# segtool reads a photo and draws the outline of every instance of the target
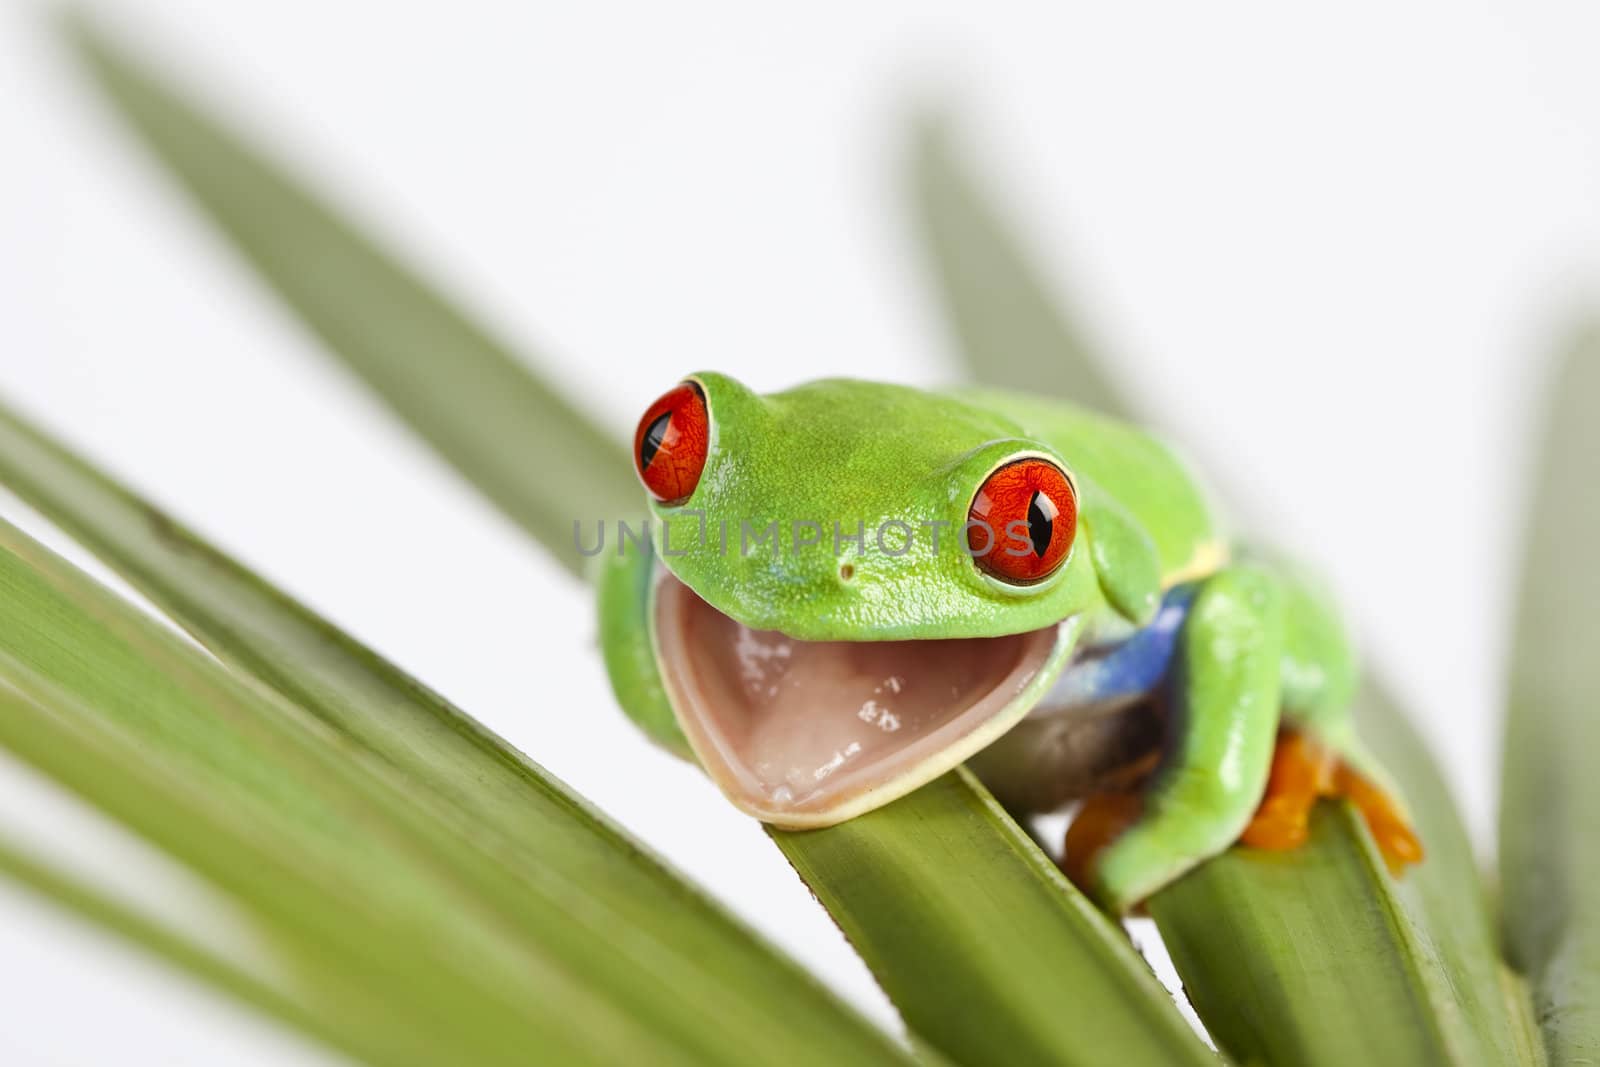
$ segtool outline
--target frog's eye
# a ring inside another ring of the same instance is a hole
[[[1075,537],[1077,505],[1074,489],[1064,472],[1055,464],[1042,458],[1028,457],[1009,462],[989,475],[970,504],[967,528],[968,550],[980,568],[1006,583],[1024,585],[1039,582],[1053,574],[1066,559]]]
[[[703,392],[698,384],[686,382],[667,392],[647,409],[637,427],[634,443],[634,457],[638,474],[645,487],[656,500],[667,505],[682,503],[693,493],[700,478],[708,453],[709,419]]]

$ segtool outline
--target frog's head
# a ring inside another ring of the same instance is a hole
[[[1100,597],[1087,552],[1075,550],[1078,489],[1065,459],[1000,415],[943,395],[878,383],[829,379],[762,397],[720,373],[689,377],[645,411],[635,438],[635,462],[651,498],[655,552],[663,565],[650,612],[657,659],[680,725],[706,770],[738,805],[766,821],[793,827],[828,825],[880,805],[954,767],[1008,729],[1037,702],[1071,652],[1082,614]]]

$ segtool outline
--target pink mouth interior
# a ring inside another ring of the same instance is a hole
[[[664,574],[656,595],[656,634],[664,679],[685,732],[708,774],[742,809],[778,825],[826,825],[829,814],[876,789],[914,774],[1011,705],[1048,659],[1056,639],[1055,627],[989,639],[802,642],[775,631],[751,630],[713,608],[675,578]]]

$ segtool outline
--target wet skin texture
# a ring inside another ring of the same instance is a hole
[[[634,444],[652,543],[609,544],[596,558],[606,665],[623,708],[658,742],[699,763],[735,804],[768,823],[795,828],[827,826],[883,805],[967,760],[1007,805],[1023,810],[1085,800],[1068,836],[1064,867],[1105,909],[1121,913],[1240,838],[1253,847],[1292,848],[1304,840],[1307,812],[1319,795],[1354,799],[1395,869],[1422,855],[1397,792],[1360,744],[1348,714],[1356,668],[1338,613],[1304,573],[1230,542],[1195,477],[1173,451],[1140,429],[1063,404],[990,391],[933,392],[854,380],[822,380],[763,397],[721,374],[696,373],[645,410]],[[1081,718],[1158,707],[1162,724],[1160,747],[1113,789],[1083,799],[1053,786],[1075,778],[1050,740]]]

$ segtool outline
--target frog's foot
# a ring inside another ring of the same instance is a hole
[[[1350,800],[1361,814],[1392,873],[1397,874],[1422,858],[1422,847],[1402,808],[1388,792],[1350,766],[1330,747],[1302,731],[1286,728],[1279,732],[1266,792],[1240,841],[1247,846],[1269,850],[1288,850],[1300,846],[1307,839],[1310,810],[1320,797],[1342,797]]]
[[[1086,893],[1093,893],[1094,874],[1100,854],[1138,820],[1143,811],[1143,795],[1139,792],[1100,792],[1092,795],[1085,800],[1068,827],[1060,866],[1070,881]]]
[[[1319,797],[1333,795],[1337,758],[1331,749],[1298,730],[1279,730],[1266,791],[1252,819],[1239,840],[1250,847],[1271,850],[1287,850],[1301,846],[1307,840],[1310,811]]]
[[[1405,812],[1396,799],[1372,780],[1358,772],[1347,763],[1341,762],[1335,773],[1334,792],[1352,802],[1362,815],[1391,873],[1397,876],[1403,872],[1406,866],[1420,862],[1423,857],[1423,848]]]

